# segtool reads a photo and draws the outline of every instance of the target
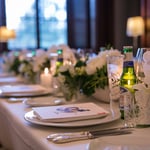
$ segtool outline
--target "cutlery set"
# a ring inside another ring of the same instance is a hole
[[[57,133],[51,134],[47,136],[47,140],[51,141],[58,144],[70,142],[75,141],[81,140],[92,139],[104,136],[112,136],[119,135],[128,134],[132,133],[133,129],[129,128],[113,128],[109,129],[101,130],[89,131],[77,132],[61,133]]]

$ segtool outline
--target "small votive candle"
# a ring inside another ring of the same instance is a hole
[[[40,82],[42,86],[47,87],[51,87],[52,77],[52,75],[50,73],[48,68],[45,68],[44,71],[45,72],[40,75]]]

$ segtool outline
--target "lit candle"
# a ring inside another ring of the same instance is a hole
[[[49,70],[50,69],[46,68],[44,69],[44,73],[42,73],[40,77],[41,85],[45,87],[51,87],[52,76],[49,72]]]

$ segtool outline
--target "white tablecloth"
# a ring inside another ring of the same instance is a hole
[[[1,98],[0,101],[0,143],[6,148],[12,150],[87,150],[89,143],[93,140],[85,140],[73,142],[62,144],[55,144],[47,140],[46,138],[50,133],[61,132],[79,131],[83,130],[100,129],[115,126],[121,121],[117,121],[107,124],[95,126],[78,128],[62,128],[45,126],[35,125],[28,122],[24,119],[24,114],[29,111],[31,110],[31,109],[21,102],[13,103],[9,103],[5,98]],[[133,136],[134,140],[136,140],[136,137],[141,136],[145,137],[148,141],[150,138],[150,128],[146,128],[142,129],[137,129],[130,135],[125,135],[128,136]],[[105,139],[107,139],[108,138],[106,136]],[[109,137],[108,137],[109,140],[111,138]],[[119,139],[122,140],[124,139]]]

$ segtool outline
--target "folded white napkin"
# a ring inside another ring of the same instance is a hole
[[[56,122],[61,122],[74,121],[78,120],[91,119],[104,117],[108,115],[109,113],[108,111],[98,105],[97,105],[93,103],[81,103],[77,104],[72,104],[56,106],[39,107],[35,107],[33,108],[35,115],[37,115],[38,118],[43,121]]]

